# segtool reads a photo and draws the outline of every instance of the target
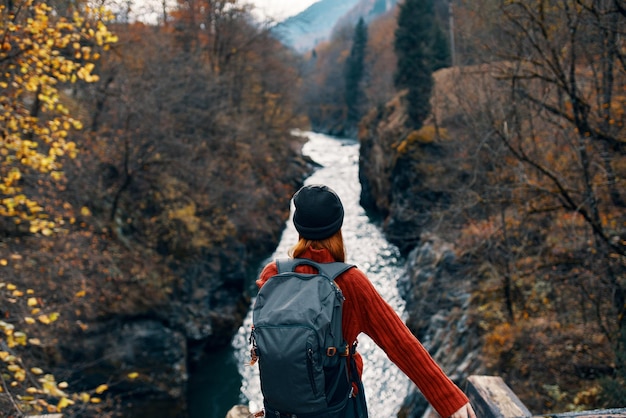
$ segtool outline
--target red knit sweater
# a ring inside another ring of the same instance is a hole
[[[448,417],[468,402],[468,398],[445,374],[393,309],[379,294],[364,273],[353,267],[335,280],[342,291],[345,298],[343,309],[343,329],[344,337],[348,343],[354,342],[360,333],[365,333],[386,353],[390,360],[400,368],[417,386],[436,411],[443,417]],[[335,261],[327,250],[310,249],[300,257],[323,263]],[[275,262],[271,262],[263,269],[257,282],[259,288],[272,276],[278,273]],[[315,268],[305,265],[297,266],[297,271],[305,273],[315,273]],[[363,361],[359,353],[355,357],[359,371],[362,374]]]

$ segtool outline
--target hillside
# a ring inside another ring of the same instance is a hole
[[[215,29],[227,51],[211,50],[213,39],[197,32],[184,11],[174,15],[178,29],[138,24],[110,23],[111,36],[102,25],[97,36],[106,36],[111,42],[97,52],[97,59],[77,75],[54,74],[68,83],[56,90],[57,78],[35,78],[46,90],[34,101],[29,84],[36,75],[27,71],[4,86],[0,100],[10,142],[1,141],[3,156],[10,155],[1,169],[3,198],[0,204],[0,375],[0,416],[62,412],[64,417],[186,417],[189,376],[205,353],[228,345],[248,310],[250,272],[275,249],[287,218],[289,200],[312,168],[301,155],[302,138],[290,135],[290,130],[307,124],[295,111],[293,86],[297,86],[296,58],[268,33],[250,25],[247,13],[228,10]],[[63,59],[46,67],[78,71],[69,62],[57,27],[80,40],[95,32],[89,26],[82,38],[44,7],[36,20],[19,12],[13,19],[21,24],[0,54],[0,68],[10,77],[21,56],[5,52],[32,41],[31,25],[46,29],[42,43],[57,49],[46,58],[26,48],[23,55],[30,59]],[[75,40],[81,62],[96,54]],[[27,156],[23,152],[34,149],[46,152]]]
[[[329,39],[334,29],[341,26],[354,26],[360,17],[369,22],[388,11],[395,5],[396,0],[322,0],[315,3],[302,12],[279,23],[273,30],[279,40],[301,53],[309,51],[318,44]]]
[[[624,359],[626,353],[623,326],[625,277],[624,264],[625,206],[608,198],[612,190],[599,171],[592,178],[602,217],[616,222],[603,223],[595,241],[590,239],[594,225],[577,212],[583,206],[569,207],[562,199],[576,199],[566,191],[550,186],[557,179],[567,178],[570,186],[584,187],[585,181],[574,143],[556,140],[561,134],[551,121],[527,115],[540,134],[532,145],[519,143],[527,136],[516,137],[509,148],[505,142],[510,136],[489,135],[500,124],[490,120],[494,109],[507,109],[510,90],[506,75],[517,68],[506,62],[444,69],[434,73],[433,113],[419,132],[405,127],[406,115],[402,92],[382,108],[370,112],[362,122],[360,134],[362,203],[373,215],[381,216],[384,234],[408,255],[408,280],[401,286],[406,291],[409,327],[431,347],[433,354],[461,383],[468,374],[484,373],[502,376],[534,414],[623,406],[626,401]],[[624,155],[614,152],[610,163],[624,175]],[[419,416],[427,405],[417,397],[410,401]],[[599,164],[601,154],[588,154]],[[615,238],[602,240],[601,233]],[[531,85],[527,94],[535,93]]]

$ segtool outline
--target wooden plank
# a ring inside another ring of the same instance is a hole
[[[468,378],[466,393],[478,417],[485,418],[523,418],[533,417],[530,412],[515,394],[504,382],[499,376],[485,376],[473,375]]]
[[[626,408],[619,408],[615,409],[592,410],[575,412],[565,413],[561,413],[544,415],[544,417],[559,418],[615,418],[619,417],[621,418],[626,417]]]
[[[63,414],[46,414],[44,415],[31,415],[25,416],[28,418],[63,418],[62,415]]]

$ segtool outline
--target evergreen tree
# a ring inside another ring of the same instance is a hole
[[[408,125],[414,129],[419,129],[430,112],[430,98],[434,82],[432,75],[433,62],[430,48],[433,38],[435,17],[433,0],[406,0],[400,7],[397,28],[395,32],[394,48],[397,58],[397,67],[394,79],[394,84],[398,90],[409,89],[406,97],[407,103]]]
[[[432,63],[432,70],[433,72],[439,69],[451,66],[451,57],[449,41],[444,31],[438,23],[433,26],[433,34],[432,43],[430,48],[432,57],[431,59]]]
[[[362,86],[364,74],[364,65],[367,42],[367,27],[361,17],[355,28],[352,47],[350,54],[346,62],[345,73],[345,103],[347,110],[347,118],[346,125],[349,130],[355,128],[362,116],[363,102],[365,98]]]

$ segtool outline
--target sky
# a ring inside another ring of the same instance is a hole
[[[260,15],[278,21],[294,15],[304,10],[312,4],[319,0],[248,0],[248,2],[252,4],[257,8]]]
[[[262,20],[268,20],[278,22],[297,14],[319,0],[240,0],[240,4],[252,4],[255,8],[254,14]],[[154,23],[161,17],[162,11],[162,0],[136,0],[133,9],[132,16],[142,21],[150,23]],[[171,6],[177,2],[174,0],[166,0],[167,4]]]

